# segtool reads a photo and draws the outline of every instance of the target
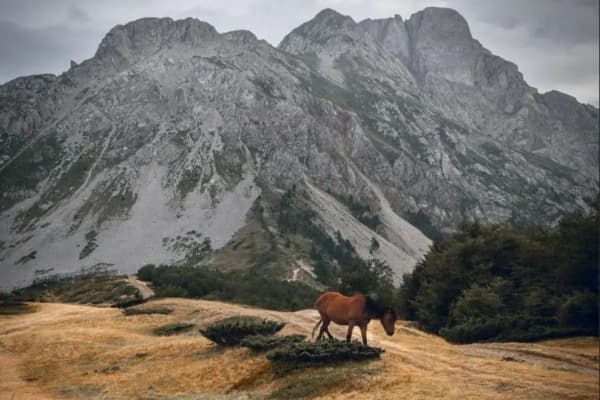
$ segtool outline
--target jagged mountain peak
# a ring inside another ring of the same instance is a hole
[[[406,61],[410,60],[410,39],[404,22],[401,16],[395,15],[394,17],[379,19],[365,19],[359,23],[359,27],[372,37],[374,41],[379,44],[390,53]]]
[[[227,40],[231,40],[238,41],[246,43],[250,43],[258,40],[255,34],[250,31],[246,30],[232,30],[234,31],[229,31],[222,34],[222,37]]]
[[[350,24],[355,23],[353,19],[349,16],[341,14],[337,11],[330,8],[325,8],[315,15],[307,24],[320,24],[324,23],[345,24]]]
[[[365,25],[375,24],[379,25],[381,24],[386,25],[396,23],[396,24],[400,23],[404,23],[403,17],[398,14],[396,14],[392,17],[380,18],[371,19],[373,18],[368,18],[364,19],[359,22],[358,21],[358,25],[367,26]]]
[[[219,34],[212,25],[194,18],[189,18],[177,20],[167,17],[165,18],[142,18],[123,25],[118,25],[111,29],[102,40],[94,57],[97,61],[108,61],[116,66],[123,66],[138,58],[147,56],[164,47],[174,45],[179,43],[194,46],[207,41],[214,40]]]
[[[437,33],[441,37],[445,36],[449,39],[455,39],[464,40],[472,38],[469,26],[465,18],[457,11],[451,8],[433,7],[427,7],[411,16],[407,21],[413,27],[414,31],[417,35],[419,30],[424,29]]]
[[[332,9],[328,8],[321,11],[314,17],[310,20],[300,25],[287,35],[282,40],[278,47],[283,49],[298,46],[293,42],[299,42],[303,40],[311,42],[324,43],[329,39],[335,36],[344,35],[351,37],[355,35],[356,22],[350,16],[345,16]]]
[[[102,41],[99,47],[109,46],[114,43],[111,38],[121,33],[126,34],[132,47],[142,48],[149,45],[154,44],[153,40],[168,41],[177,41],[193,43],[203,39],[215,37],[218,33],[216,29],[210,24],[195,18],[188,18],[177,20],[167,17],[162,18],[148,17],[132,21],[123,25],[117,25],[110,30]]]

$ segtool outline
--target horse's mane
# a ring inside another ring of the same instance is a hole
[[[378,302],[373,299],[369,296],[365,296],[366,300],[365,302],[365,306],[367,313],[377,318],[381,318],[386,311],[390,307],[386,307],[382,305]]]

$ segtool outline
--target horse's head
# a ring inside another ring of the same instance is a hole
[[[384,312],[380,319],[382,325],[384,329],[388,336],[392,336],[394,334],[395,330],[395,323],[397,319],[396,314],[391,308],[387,308]]]

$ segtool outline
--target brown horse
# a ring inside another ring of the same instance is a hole
[[[326,292],[316,300],[315,307],[318,311],[321,317],[317,325],[313,328],[312,335],[314,337],[315,330],[322,323],[320,331],[316,341],[320,340],[324,332],[332,339],[332,336],[328,329],[328,325],[332,321],[340,325],[348,325],[346,340],[350,341],[354,326],[360,326],[363,344],[367,345],[367,326],[371,319],[379,319],[386,333],[390,336],[394,334],[395,329],[396,313],[390,308],[383,308],[367,296],[359,295],[348,297],[336,292]]]

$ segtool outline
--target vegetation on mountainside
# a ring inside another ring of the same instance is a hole
[[[373,230],[377,230],[377,228],[381,225],[381,221],[379,217],[375,211],[367,204],[362,203],[352,195],[337,195],[333,193],[329,193],[346,206],[354,217],[363,224]]]
[[[251,211],[261,228],[250,237],[240,238],[226,250],[229,262],[246,263],[245,268],[210,268],[203,266],[185,265],[181,266],[145,265],[138,272],[138,277],[152,284],[157,296],[166,297],[186,297],[212,299],[242,303],[277,310],[295,310],[313,307],[315,299],[326,287],[346,294],[363,293],[375,294],[389,305],[397,301],[393,285],[391,269],[383,262],[376,260],[365,261],[359,258],[352,244],[337,231],[332,238],[319,223],[314,212],[307,203],[306,195],[302,189],[293,186],[280,196],[265,201]],[[303,251],[314,263],[314,270],[319,290],[300,281],[295,282],[279,279],[280,271],[276,269],[278,265],[288,265]],[[223,254],[218,255],[220,265],[225,258]],[[259,291],[263,286],[270,290]],[[260,242],[268,239],[268,244]],[[240,254],[237,260],[233,255]],[[276,225],[276,231],[271,225]]]
[[[290,231],[299,232],[311,239],[310,257],[314,262],[314,270],[317,280],[332,290],[336,290],[348,295],[359,293],[375,295],[383,303],[393,305],[397,302],[391,269],[385,262],[375,259],[366,261],[360,258],[351,242],[343,237],[338,230],[332,238],[317,221],[313,211],[304,204],[302,197],[297,188],[293,187],[281,197],[279,227],[282,231]],[[361,206],[350,196],[347,200],[350,208],[362,213],[371,213],[369,206]],[[305,209],[309,211],[301,211]]]
[[[93,271],[71,276],[56,275],[36,280],[29,286],[21,289],[17,289],[10,293],[9,297],[14,300],[21,301],[58,302],[89,304],[110,304],[116,306],[132,305],[142,302],[137,289],[127,283],[126,276],[115,275],[108,272]]]
[[[599,216],[597,200],[593,212],[586,214],[577,212],[565,216],[556,227],[532,227],[525,229],[506,224],[485,225],[476,221],[461,223],[454,234],[436,243],[412,273],[405,274],[400,292],[401,307],[405,318],[416,320],[425,331],[436,333],[453,342],[469,342],[487,340],[537,340],[545,338],[573,335],[598,335],[599,265]]]

